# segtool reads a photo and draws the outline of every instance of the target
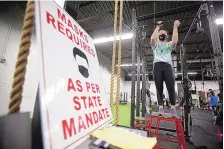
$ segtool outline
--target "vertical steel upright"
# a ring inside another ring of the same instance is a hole
[[[145,117],[146,110],[145,106],[146,102],[146,68],[145,53],[143,49],[143,53],[142,51],[143,55],[142,62],[142,97],[141,95],[142,99],[142,117]]]
[[[185,132],[186,140],[189,141],[189,133],[188,129],[189,119],[188,113],[189,115],[189,100],[188,87],[187,83],[188,85],[188,75],[187,73],[188,69],[187,71],[186,56],[186,51],[183,45],[183,43],[180,47],[181,58],[182,64],[182,81],[183,81],[182,83],[184,91],[184,99],[185,103],[184,110],[184,124]]]
[[[204,90],[204,74],[203,71],[204,73],[203,68],[201,60],[201,57],[200,59],[201,71],[202,78],[202,82],[203,92]]]
[[[136,104],[136,116],[139,117],[140,115],[140,102],[141,96],[140,85],[140,81],[141,73],[140,75],[141,64],[140,66],[141,60],[141,51],[139,41],[137,38],[137,48],[136,46],[137,50],[137,89]]]
[[[132,30],[133,34],[132,43],[132,70],[131,87],[131,112],[130,110],[131,114],[130,125],[133,129],[134,125],[135,113],[135,84],[136,76],[135,78],[136,70],[136,46],[135,42],[136,38],[136,29],[137,25],[136,14],[136,10],[134,9],[132,9]]]
[[[217,24],[215,24],[216,15],[215,13],[214,6],[212,1],[208,1],[206,9],[209,14],[207,17],[208,17],[209,27],[210,28],[210,32],[212,43],[213,51],[215,62],[215,67],[216,73],[218,80],[219,84],[220,96],[221,102],[223,99],[223,53],[221,47],[220,38]]]

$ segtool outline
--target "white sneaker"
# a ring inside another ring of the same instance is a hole
[[[163,116],[164,114],[164,109],[163,108],[159,108],[159,115],[157,116]]]

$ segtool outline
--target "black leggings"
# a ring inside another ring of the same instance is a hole
[[[158,62],[154,64],[154,70],[153,75],[154,73],[154,79],[157,91],[157,97],[158,103],[159,105],[163,105],[163,101],[162,97],[163,93],[163,81],[165,81],[168,92],[171,105],[175,105],[175,82],[173,74],[173,70],[171,65],[167,63],[163,62]]]

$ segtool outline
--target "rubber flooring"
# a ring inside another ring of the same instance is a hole
[[[211,112],[211,111],[196,109],[191,111],[192,120],[192,124],[191,133],[193,145],[189,143],[187,143],[188,149],[197,149],[197,147],[201,146],[205,146],[209,149],[222,149],[220,148],[219,147],[219,143],[217,133],[217,127],[214,123],[213,116]],[[179,149],[180,147],[175,143],[168,142],[166,141],[158,140],[157,146],[166,147],[164,148],[171,149]],[[161,122],[159,126],[167,128],[175,129],[175,128],[174,124],[166,122]],[[160,131],[159,130],[159,135],[165,137],[172,138],[175,133]],[[88,145],[90,141],[86,140],[83,144],[76,148],[77,149],[89,149]],[[153,107],[153,112],[157,112],[158,111],[158,107]],[[165,109],[165,113],[169,113],[169,109]],[[180,115],[181,111],[179,108],[178,110],[177,110]],[[205,148],[199,148],[202,149],[207,149]]]
[[[189,132],[192,137],[191,139],[193,144],[187,143],[188,145],[188,149],[195,149],[196,147],[203,146],[207,146],[208,149],[219,149],[219,142],[217,132],[217,126],[214,124],[213,115],[211,111],[206,110],[194,109],[196,110],[191,110],[192,122],[192,127],[189,131]],[[179,147],[177,144],[159,140],[158,142],[158,146],[165,147],[171,149],[178,149]],[[160,126],[163,127],[168,128],[175,129],[175,128],[174,124],[167,122],[161,122]],[[165,137],[172,138],[173,133],[168,132],[160,131],[160,135]],[[158,108],[157,107],[153,107],[153,111],[157,112],[158,110]],[[177,109],[178,114],[181,115],[181,110],[179,109]],[[169,113],[169,109],[165,109],[165,113]]]

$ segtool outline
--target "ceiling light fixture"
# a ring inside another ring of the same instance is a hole
[[[121,64],[121,67],[128,67],[132,66],[132,64]],[[142,63],[140,63],[140,66],[142,66]],[[138,65],[136,64],[135,64],[136,66]],[[116,66],[118,66],[117,64]]]
[[[186,74],[191,75],[196,75],[198,73],[196,72],[189,72]],[[182,75],[182,73],[177,73],[177,75]]]
[[[128,74],[128,76],[132,76],[132,74]],[[139,74],[142,76],[144,74]],[[148,75],[147,73],[146,76]],[[135,75],[137,75],[136,73]]]
[[[94,42],[95,44],[102,43],[110,42],[114,40],[113,37],[115,36],[111,36],[109,37],[105,37],[94,39]],[[133,38],[133,33],[125,33],[121,35],[121,39],[121,40],[125,40],[128,39]],[[119,40],[120,38],[120,36],[117,35],[116,38],[116,40]]]
[[[219,25],[223,24],[224,23],[224,19],[223,18],[219,18],[215,20],[216,24]]]

